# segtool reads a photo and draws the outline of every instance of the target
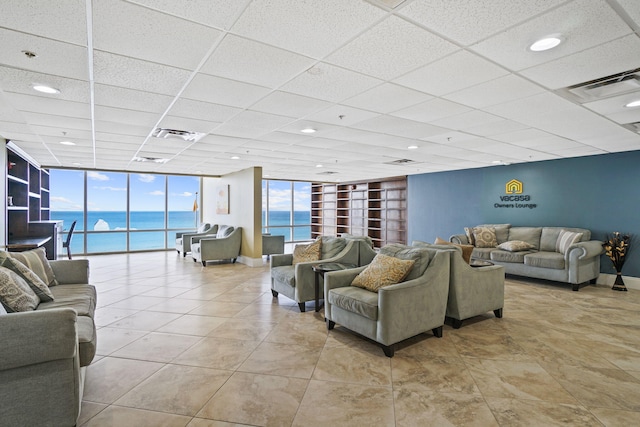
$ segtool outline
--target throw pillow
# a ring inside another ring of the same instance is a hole
[[[54,297],[46,284],[33,272],[18,260],[11,258],[5,258],[0,264],[2,266],[7,268],[16,273],[25,280],[25,281],[38,297],[41,302],[46,302],[53,301]]]
[[[415,263],[415,260],[403,260],[382,254],[377,254],[369,265],[361,272],[356,277],[350,285],[363,288],[373,292],[378,292],[380,288],[401,282],[407,275]]]
[[[25,281],[16,273],[5,267],[0,267],[0,302],[6,307],[7,311],[12,312],[33,311],[40,302],[38,297]]]
[[[473,227],[473,232],[475,243],[475,247],[482,248],[493,248],[497,246],[497,241],[495,229],[492,227]]]
[[[473,227],[464,227],[464,231],[467,238],[469,244],[475,246],[475,241],[473,231]]]
[[[396,243],[392,243],[384,246],[379,250],[379,254],[389,256],[403,260],[411,260],[416,261],[404,280],[413,280],[423,275],[429,265],[430,257],[429,251],[422,247],[414,247]]]
[[[299,263],[304,262],[316,261],[320,260],[321,248],[322,240],[317,240],[311,244],[303,245],[298,244],[294,247],[293,258],[292,264],[295,265]]]
[[[534,249],[534,247],[532,244],[522,241],[516,240],[505,242],[497,246],[497,248],[511,252],[516,252]]]
[[[217,233],[215,238],[223,238],[227,237],[234,231],[234,227],[232,226],[220,226]]]
[[[53,271],[46,256],[46,252],[44,248],[37,248],[37,249],[20,252],[13,252],[9,253],[10,257],[18,260],[37,275],[43,282],[49,286],[58,285]]]
[[[437,237],[434,244],[439,245],[451,245],[456,246],[460,248],[462,252],[462,256],[465,262],[469,265],[471,258],[474,246],[472,245],[467,245],[452,243],[440,238],[441,237]]]
[[[572,232],[562,229],[559,234],[556,243],[556,252],[564,254],[566,253],[570,246],[578,242],[582,239],[583,233]]]

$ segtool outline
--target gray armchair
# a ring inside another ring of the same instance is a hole
[[[242,227],[219,226],[218,233],[214,236],[195,236],[191,238],[191,242],[192,256],[195,262],[201,262],[204,267],[207,261],[222,260],[228,259],[235,263],[240,253],[242,238]]]
[[[359,266],[369,264],[376,254],[368,243],[362,239],[353,239],[338,237],[322,236],[321,257],[320,261],[303,262],[293,265],[293,254],[272,255],[271,260],[271,283],[272,295],[277,298],[280,293],[297,302],[301,312],[305,312],[305,302],[315,300],[315,274],[313,270],[313,266],[320,263],[334,262],[352,264]],[[322,294],[323,279],[320,279],[320,293]]]
[[[262,234],[262,255],[266,255],[268,258],[274,254],[283,254],[284,252],[285,236],[281,235]]]
[[[215,235],[218,230],[218,225],[214,225],[212,226],[208,223],[202,223],[195,232],[176,232],[176,244],[175,246],[178,253],[182,253],[185,258],[187,253],[191,252],[191,238],[201,236],[199,237],[206,236]]]
[[[396,256],[405,259],[416,259],[416,263],[407,277],[403,282],[380,288],[378,293],[350,285],[354,279],[366,267],[327,273],[325,277],[325,314],[328,330],[332,330],[337,323],[381,344],[386,356],[393,357],[396,343],[424,332],[431,330],[436,337],[441,337],[445,318],[449,285],[450,251],[444,251],[428,248],[416,248],[404,247],[414,254],[408,257]],[[389,252],[383,247],[380,252],[393,257],[395,249]]]

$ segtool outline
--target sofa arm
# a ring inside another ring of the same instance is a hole
[[[0,316],[0,334],[2,341],[0,348],[0,370],[4,370],[62,359],[69,359],[76,356],[78,343],[77,338],[76,314],[75,310],[68,308],[60,308],[37,311],[13,313]]]
[[[89,261],[85,259],[79,259],[77,260],[54,260],[50,261],[50,264],[54,273],[55,278],[58,284],[89,284]]]
[[[288,266],[292,265],[293,261],[293,255],[291,254],[275,254],[271,256],[270,263],[270,267],[272,268],[282,266]]]
[[[598,256],[604,252],[603,243],[602,241],[592,240],[585,242],[579,242],[571,246],[565,255],[565,259],[568,260],[572,257],[571,253],[575,251],[578,253],[577,258],[580,259],[586,259]]]
[[[464,234],[455,234],[457,235],[452,235],[449,240],[451,243],[468,245],[470,243],[469,242],[466,235]]]

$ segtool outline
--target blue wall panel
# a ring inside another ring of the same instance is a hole
[[[433,241],[437,235],[448,240],[450,235],[464,232],[462,227],[488,223],[509,223],[515,226],[561,226],[586,228],[592,230],[592,238],[602,240],[608,232],[619,231],[632,234],[634,238],[627,263],[622,274],[640,278],[640,151],[475,169],[408,176],[408,244],[413,240]],[[529,195],[532,200],[523,202],[501,201],[499,196],[506,196],[504,184],[513,179],[523,182],[523,195]],[[495,208],[495,203],[510,204],[537,204],[536,208]],[[610,261],[603,255],[601,272],[615,274]]]

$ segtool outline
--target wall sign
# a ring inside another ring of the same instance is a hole
[[[532,209],[537,208],[537,204],[531,203],[532,197],[527,194],[523,194],[524,190],[524,186],[522,182],[516,179],[512,179],[505,184],[505,194],[500,196],[499,197],[499,202],[494,203],[494,208],[525,208]]]

